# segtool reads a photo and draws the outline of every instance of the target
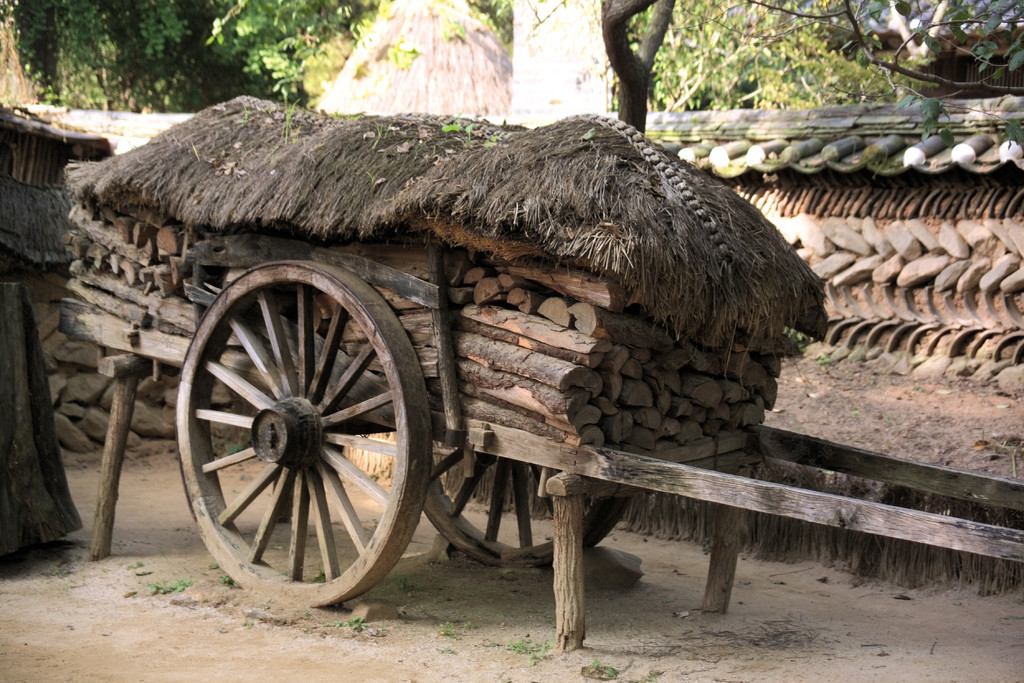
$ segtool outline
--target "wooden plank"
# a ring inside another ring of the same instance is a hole
[[[104,347],[156,359],[173,366],[181,367],[190,342],[189,338],[165,333],[152,329],[138,329],[132,323],[109,314],[92,305],[73,299],[62,299],[59,330],[72,339],[91,342]]]
[[[784,430],[758,425],[750,428],[759,443],[761,451],[765,456],[798,464],[834,471],[974,502],[979,502],[1024,511],[1024,481],[900,459],[870,451]]]
[[[481,451],[600,479],[825,525],[1017,561],[1024,561],[1024,530],[1011,529],[940,515],[776,484],[604,448],[555,444],[543,438],[497,425],[467,420],[467,428],[488,428],[494,436]]]
[[[196,243],[191,250],[196,263],[203,265],[243,268],[250,268],[269,261],[291,260],[310,261],[343,267],[351,271],[370,284],[388,287],[406,299],[434,309],[439,303],[439,290],[437,286],[401,271],[354,254],[327,248],[315,248],[301,241],[250,233],[239,235],[213,237]]]

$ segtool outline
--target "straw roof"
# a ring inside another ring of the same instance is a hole
[[[402,0],[380,15],[368,35],[352,54],[319,105],[319,109],[333,113],[374,113],[425,112],[450,115],[467,114],[481,115],[506,114],[511,104],[512,60],[497,36],[474,16],[463,0]]]
[[[62,238],[70,226],[67,218],[71,205],[68,197],[63,187],[38,187],[22,183],[6,175],[0,175],[0,208],[2,215],[0,222],[0,273],[23,267],[48,267],[68,263],[69,257]]]
[[[69,188],[77,201],[130,213],[140,208],[163,213],[191,227],[207,230],[281,233],[319,242],[403,240],[418,231],[430,231],[453,245],[488,251],[509,258],[538,259],[552,267],[575,266],[613,279],[632,292],[645,312],[682,336],[710,344],[726,343],[743,332],[757,339],[774,338],[786,325],[820,336],[824,326],[821,283],[765,218],[721,183],[659,150],[627,124],[595,116],[575,117],[532,131],[430,116],[332,118],[249,98],[239,98],[207,109],[133,152],[99,163],[83,165],[69,173]]]

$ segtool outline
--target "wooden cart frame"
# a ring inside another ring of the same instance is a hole
[[[622,497],[645,490],[673,493],[716,504],[704,610],[727,610],[738,552],[737,511],[744,509],[1024,562],[1024,531],[760,481],[736,474],[741,467],[767,457],[1024,511],[1024,482],[912,462],[760,425],[673,456],[677,463],[607,448],[559,444],[528,432],[461,416],[454,368],[444,250],[434,239],[424,245],[429,276],[423,279],[356,255],[291,240],[249,234],[208,239],[191,246],[194,281],[185,288],[199,321],[193,341],[155,333],[78,300],[64,300],[60,329],[68,335],[123,354],[104,357],[99,369],[117,380],[90,553],[95,560],[109,554],[119,476],[138,378],[156,367],[181,367],[176,425],[185,486],[201,535],[220,565],[241,585],[311,605],[343,601],[368,590],[389,572],[407,546],[423,510],[451,544],[493,564],[528,564],[554,560],[558,649],[571,650],[583,645],[584,627],[581,548],[599,541],[617,522]],[[430,308],[443,410],[431,411],[420,362],[392,308],[377,287]],[[533,542],[527,485],[531,471],[540,495],[553,497],[554,544]],[[475,529],[461,518],[462,509],[487,470],[493,478],[494,493],[485,529]],[[367,449],[394,461],[389,490],[345,459],[344,447]],[[242,492],[225,493],[217,474],[247,461],[263,467]],[[212,423],[249,429],[250,446],[228,454],[210,436]],[[504,545],[496,541],[507,489],[514,498],[519,546]],[[363,528],[348,491],[357,490],[378,504],[381,513],[373,530]],[[233,268],[247,271],[217,294],[205,281],[207,271]],[[218,381],[242,399],[243,411],[215,406],[210,398]],[[243,537],[235,523],[258,499],[265,501],[253,533]],[[315,526],[321,566],[303,566],[308,526]],[[331,522],[342,524],[356,553],[341,560]],[[344,323],[355,320],[363,333],[350,354],[342,349]],[[284,531],[288,541],[276,564],[268,560],[273,530]],[[461,465],[464,478],[449,495],[440,480]],[[375,426],[394,432],[388,443],[365,436]],[[261,376],[269,389],[256,388],[246,376]]]

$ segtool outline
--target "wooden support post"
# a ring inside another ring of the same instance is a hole
[[[114,378],[115,388],[101,465],[101,474],[90,546],[90,559],[94,561],[109,557],[119,482],[127,439],[133,413],[136,391],[140,379],[152,370],[152,361],[132,354],[123,355],[106,357],[101,360],[99,370],[103,374]]]
[[[583,530],[584,496],[580,494],[558,495],[550,485],[557,477],[549,480],[548,492],[553,494],[553,521],[554,529],[553,552],[554,592],[555,597],[556,621],[555,648],[560,653],[570,652],[581,648],[585,635],[585,608],[583,570]]]
[[[729,605],[735,574],[739,549],[744,537],[746,516],[743,509],[726,505],[710,504],[712,512],[711,551],[708,575],[702,607],[702,612],[725,613]]]

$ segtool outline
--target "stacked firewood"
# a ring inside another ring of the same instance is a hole
[[[119,317],[140,329],[152,328],[169,334],[191,337],[195,327],[194,308],[182,295],[183,288],[191,274],[192,265],[187,256],[191,234],[184,228],[155,213],[144,217],[121,215],[104,206],[94,215],[81,206],[72,208],[71,219],[76,228],[66,238],[73,259],[70,269],[69,290],[83,300]]]
[[[673,338],[665,329],[639,315],[625,312],[630,303],[628,293],[613,282],[571,269],[518,265],[494,259],[471,259],[464,250],[448,250],[446,271],[458,388],[464,416],[528,431],[566,445],[604,445],[672,460],[692,460],[722,452],[721,442],[730,443],[729,451],[743,447],[742,427],[760,423],[776,398],[780,359],[736,344],[729,348],[709,349]],[[89,212],[78,206],[71,216],[77,228],[68,240],[75,257],[69,289],[82,299],[146,334],[162,334],[167,349],[180,349],[195,327],[189,232],[159,217],[124,216],[105,209]],[[432,393],[440,397],[436,342],[430,310],[378,285],[408,333]],[[357,255],[426,280],[426,250],[421,246],[354,244],[309,250],[309,258],[330,258],[330,254]],[[351,322],[341,338],[347,352],[355,355],[366,336]],[[244,268],[225,268],[223,279],[205,291],[206,302]]]
[[[457,301],[473,298],[454,313],[454,346],[463,409],[468,417],[498,422],[569,444],[605,445],[670,460],[688,460],[715,454],[720,441],[739,437],[743,426],[763,422],[764,410],[775,404],[780,357],[736,346],[712,350],[672,338],[665,330],[640,316],[623,313],[629,298],[617,285],[583,273],[492,262],[469,270],[455,290]]]

